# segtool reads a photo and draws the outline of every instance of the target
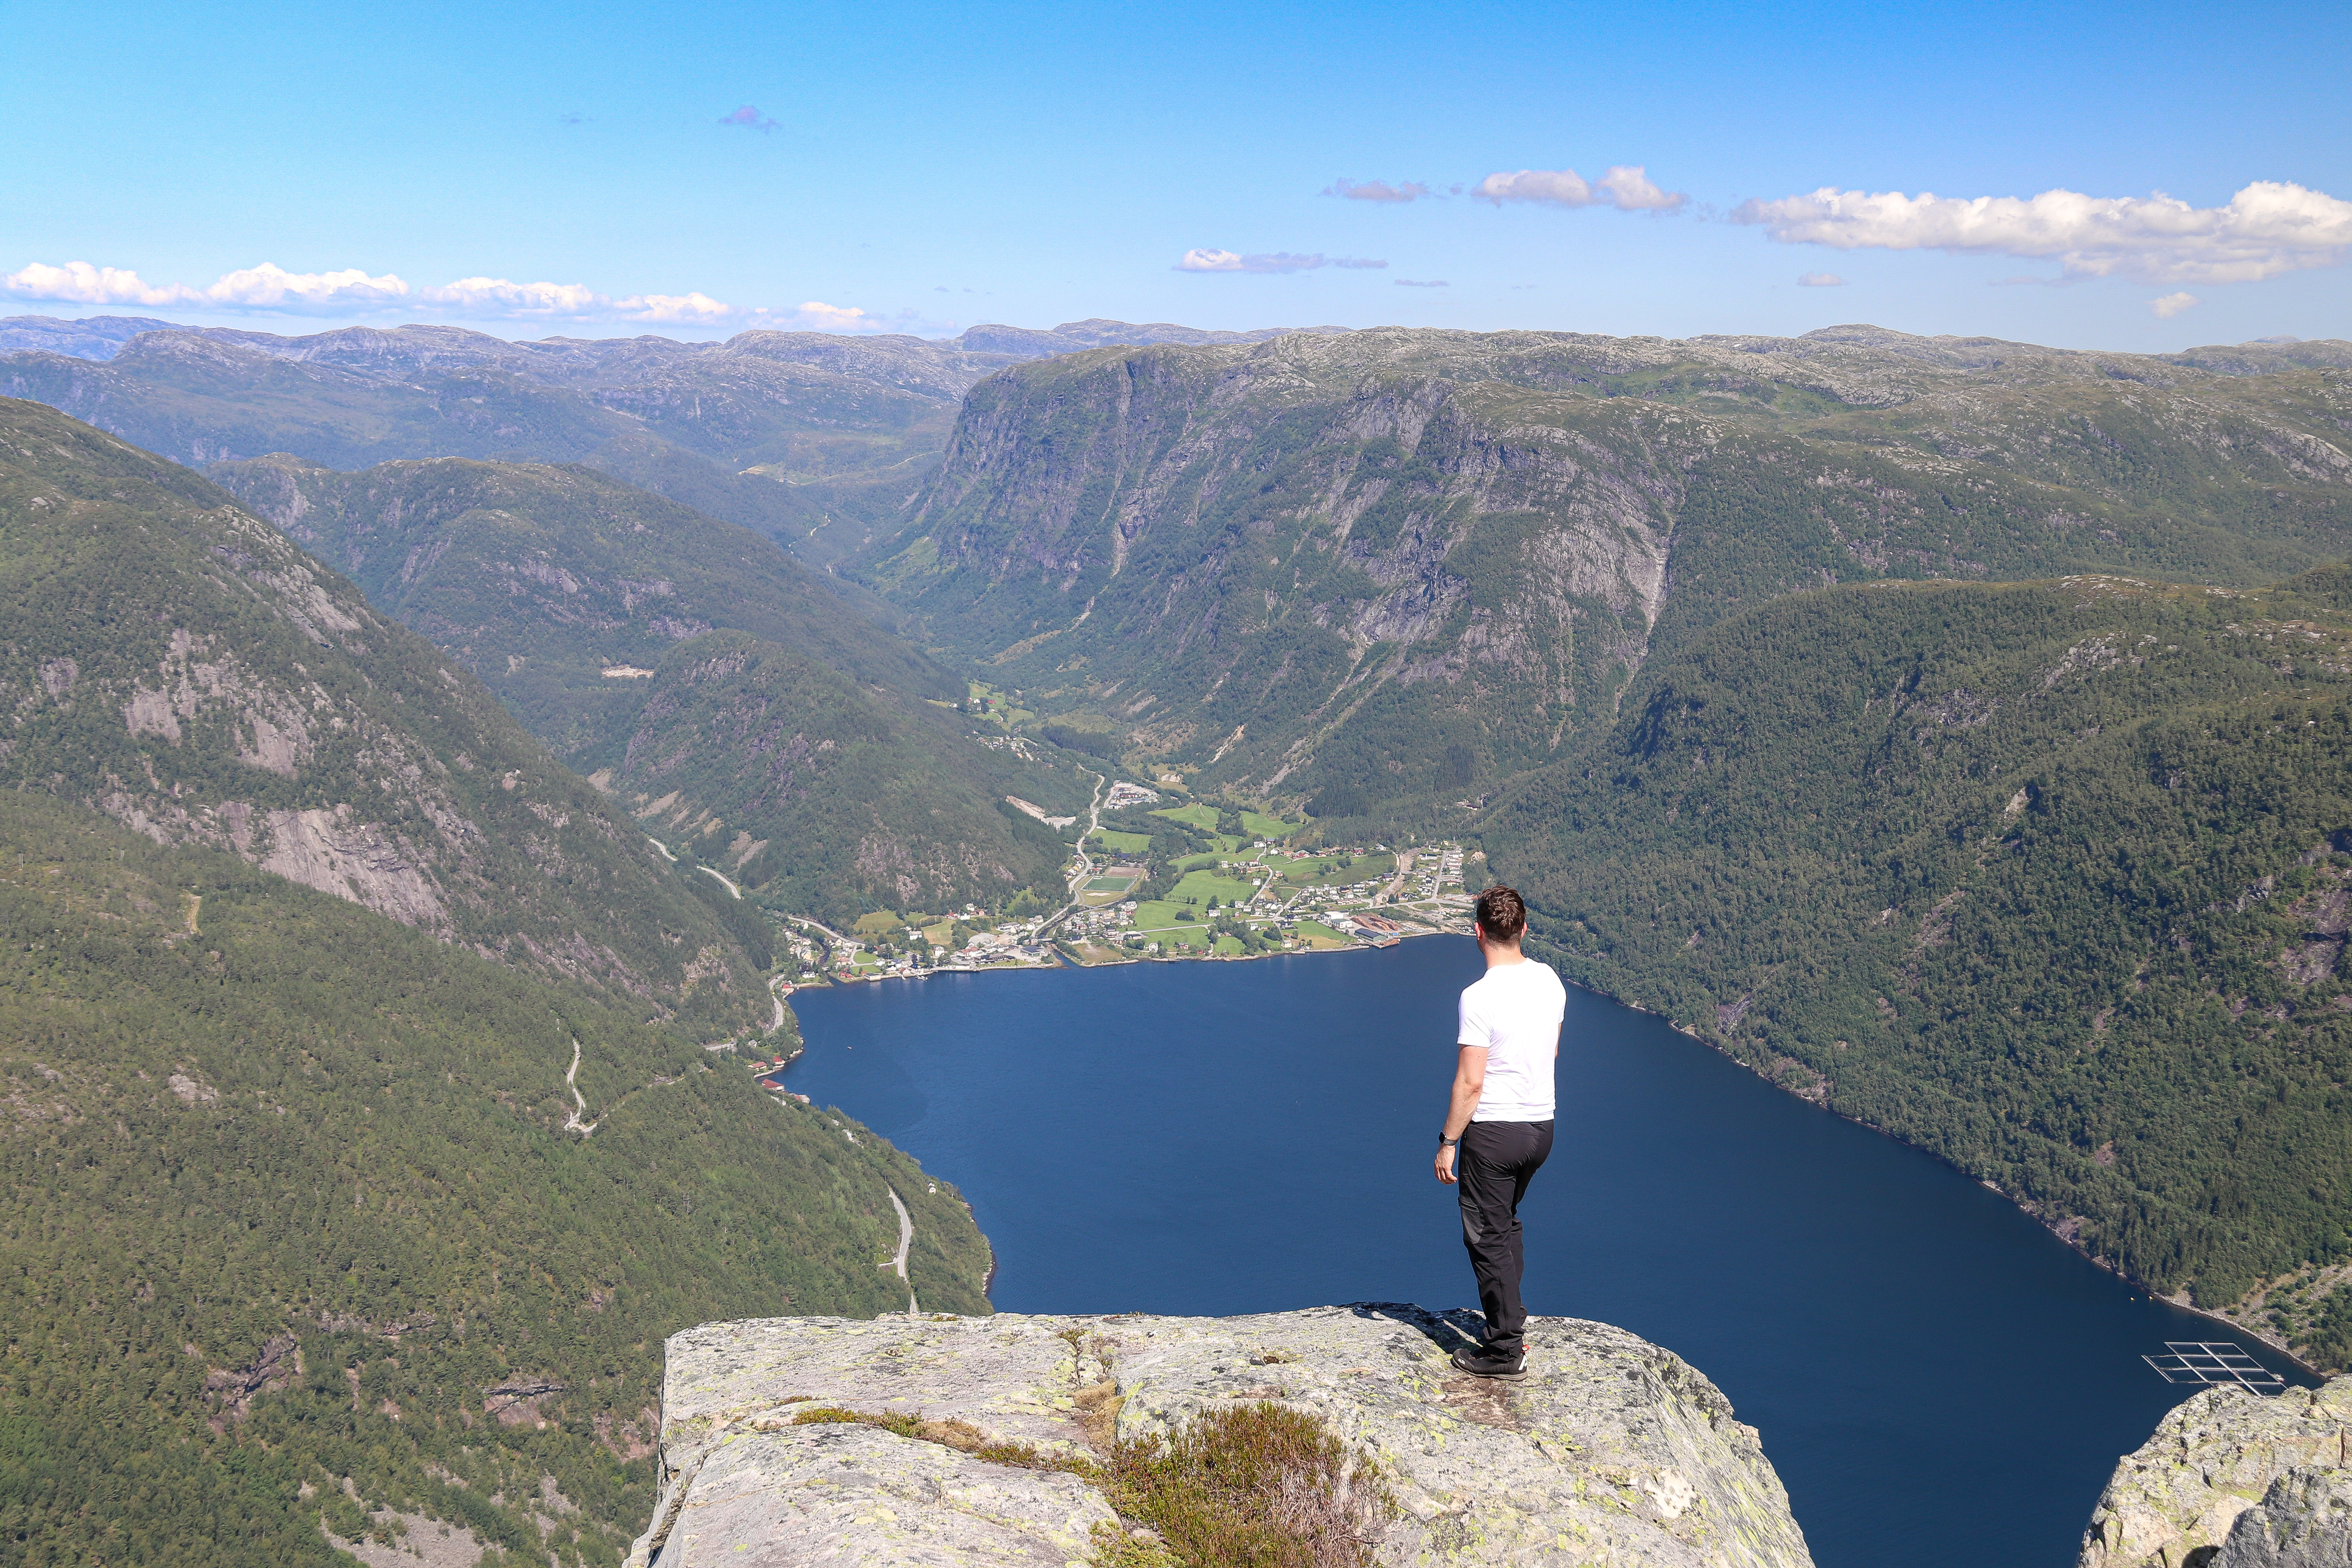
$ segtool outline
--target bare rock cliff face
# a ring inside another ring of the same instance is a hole
[[[1059,689],[1063,708],[1089,707],[1135,729],[1147,749],[1204,766],[1206,775],[1271,796],[1371,768],[1403,787],[1448,788],[1494,770],[1548,759],[1580,725],[1605,720],[1641,660],[1665,591],[1675,514],[1709,432],[1682,411],[1630,401],[1527,409],[1508,389],[1465,384],[1414,366],[1366,362],[1380,333],[1244,345],[1096,352],[1005,374],[973,389],[943,467],[914,523],[921,538],[877,571],[895,596],[923,611],[952,647],[992,658],[1012,681]]]
[[[1811,1559],[1758,1436],[1705,1377],[1671,1353],[1608,1325],[1567,1319],[1530,1320],[1530,1378],[1512,1386],[1465,1378],[1446,1364],[1472,1317],[1393,1305],[1361,1305],[1244,1317],[781,1319],[705,1325],[669,1340],[662,1442],[664,1496],[629,1562],[659,1568],[859,1561],[927,1564],[1092,1563],[1132,1527],[1087,1476],[1031,1468],[863,1424],[796,1424],[796,1414],[822,1407],[955,1422],[989,1440],[1071,1456],[1183,1429],[1208,1413],[1265,1402],[1318,1416],[1399,1505],[1371,1546],[1381,1564],[1652,1564],[1679,1568],[1806,1568]]]

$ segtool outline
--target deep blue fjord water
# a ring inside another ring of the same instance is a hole
[[[1557,1148],[1525,1204],[1530,1310],[1609,1321],[1675,1351],[1712,1378],[1762,1436],[1821,1568],[2066,1568],[2109,1468],[2183,1395],[2139,1360],[2168,1340],[2243,1337],[2145,1296],[2084,1260],[1996,1194],[1929,1157],[1783,1094],[1657,1019],[1571,988],[1560,1059]],[[963,1190],[998,1256],[993,1303],[1013,1311],[1228,1314],[1374,1299],[1475,1307],[1452,1194],[1429,1174],[1454,1058],[1454,997],[1481,970],[1468,939],[1427,938],[1380,950],[1254,961],[930,977],[799,993],[807,1052],[788,1074],[793,1088],[862,1120]]]

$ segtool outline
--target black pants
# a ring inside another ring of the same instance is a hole
[[[1475,1272],[1486,1326],[1486,1349],[1497,1354],[1517,1355],[1523,1350],[1526,1312],[1521,1295],[1524,1258],[1517,1208],[1530,1181],[1552,1151],[1554,1122],[1474,1121],[1466,1128],[1458,1151],[1457,1187],[1465,1242]]]

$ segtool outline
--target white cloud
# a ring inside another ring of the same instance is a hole
[[[1838,287],[1846,285],[1847,280],[1841,276],[1827,272],[1809,272],[1801,275],[1796,280],[1799,286],[1811,288]]]
[[[409,286],[396,276],[371,277],[359,268],[309,274],[290,273],[269,262],[225,274],[205,291],[205,300],[215,306],[299,311],[346,310],[395,303],[410,293]]]
[[[1670,212],[1680,209],[1689,200],[1685,194],[1665,192],[1647,178],[1643,166],[1611,166],[1599,180],[1588,182],[1572,169],[1489,173],[1469,194],[1499,205],[1506,202],[1529,202],[1575,208],[1604,205],[1626,211]]]
[[[578,315],[607,301],[582,285],[561,285],[546,282],[522,284],[503,279],[478,276],[420,290],[419,301],[462,314],[478,316]]]
[[[1389,265],[1385,259],[1349,258],[1329,258],[1320,254],[1266,253],[1244,255],[1214,248],[1196,248],[1186,251],[1174,269],[1193,272],[1260,273],[1291,273],[1325,268],[1381,269]]]
[[[37,262],[0,277],[0,295],[88,306],[183,307],[195,310],[379,318],[388,313],[450,319],[657,323],[709,326],[748,324],[820,331],[854,333],[906,331],[920,321],[912,311],[885,320],[862,309],[811,300],[791,309],[736,307],[698,291],[609,296],[579,283],[526,282],[478,274],[438,286],[414,288],[394,275],[372,276],[357,268],[297,275],[269,263],[225,274],[207,288],[148,283],[129,270],[77,262],[60,267]]]
[[[885,331],[891,330],[892,324],[875,318],[864,310],[853,307],[838,307],[821,301],[804,301],[795,311],[788,312],[791,325],[804,331],[835,332]]]
[[[410,293],[408,285],[394,274],[374,278],[358,269],[296,275],[270,263],[226,273],[204,290],[178,284],[148,284],[134,271],[76,262],[60,267],[37,262],[0,278],[0,289],[18,298],[96,306],[135,304],[149,307],[183,306],[233,310],[256,309],[300,312],[364,309],[397,302]]]
[[[735,313],[733,308],[696,290],[681,296],[656,294],[627,297],[612,302],[617,319],[660,322],[716,322]]]
[[[1401,182],[1393,184],[1384,181],[1356,182],[1341,176],[1323,190],[1322,195],[1349,199],[1390,203],[1407,203],[1431,195],[1430,186],[1415,182]]]
[[[1940,249],[1951,252],[2058,258],[2068,276],[2132,276],[2162,282],[2214,283],[2255,281],[2292,270],[2336,265],[2352,247],[2352,204],[2291,183],[2255,182],[2242,188],[2223,206],[2199,209],[2170,196],[2102,198],[2055,189],[2029,198],[1994,197],[1966,199],[1822,188],[1809,195],[1744,203],[1730,215],[1735,221],[1763,226],[1775,241],[1827,245],[1836,248]]]
[[[739,107],[728,114],[719,118],[718,123],[722,126],[736,126],[750,129],[764,134],[772,132],[778,126],[778,121],[772,118],[763,118],[757,108],[747,104]]]
[[[738,314],[734,308],[698,291],[681,295],[651,294],[613,298],[581,285],[545,281],[520,283],[505,279],[477,276],[417,291],[418,302],[455,314],[478,318],[712,323]]]
[[[1422,289],[1443,288],[1450,287],[1450,281],[1443,279],[1423,280],[1399,279],[1394,280],[1397,286]]]
[[[134,304],[153,307],[201,300],[201,295],[180,285],[148,285],[132,270],[97,267],[78,260],[60,267],[37,262],[0,277],[0,289],[16,298],[95,306]]]
[[[2152,313],[2159,319],[2168,320],[2200,303],[2198,298],[2185,291],[2178,291],[2148,301],[2148,307]]]

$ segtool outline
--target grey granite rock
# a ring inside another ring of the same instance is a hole
[[[2298,1498],[2332,1496],[2326,1487],[2289,1479],[2352,1467],[2352,1377],[2338,1377],[2316,1391],[2294,1389],[2267,1399],[2231,1386],[2201,1391],[2169,1413],[2146,1445],[2120,1461],[2095,1510],[2078,1561],[2081,1568],[2221,1568],[2225,1563],[2297,1564],[2342,1562],[2342,1557],[2229,1554],[2274,1550],[2259,1539],[2266,1533],[2277,1551],[2303,1551],[2315,1539],[2291,1523]],[[2232,1527],[2259,1506],[2263,1516],[2251,1524],[2242,1546]]]
[[[1809,1552],[1758,1437],[1706,1379],[1670,1352],[1607,1325],[1559,1318],[1530,1321],[1530,1377],[1508,1386],[1454,1374],[1446,1357],[1478,1327],[1475,1317],[1386,1304],[1232,1318],[776,1319],[703,1325],[668,1341],[663,1438],[664,1495],[631,1564],[688,1568],[703,1565],[1092,1563],[1096,1525],[1116,1522],[1104,1496],[1078,1477],[985,1462],[945,1447],[862,1426],[793,1426],[794,1413],[820,1405],[964,1421],[992,1436],[1077,1456],[1093,1447],[1082,1413],[1116,1387],[1118,1438],[1179,1430],[1206,1411],[1264,1400],[1318,1415],[1381,1475],[1402,1510],[1378,1546],[1387,1564],[1654,1564],[1663,1568],[1809,1568]]]
[[[2210,1568],[2352,1568],[2352,1472],[2336,1466],[2297,1466],[2273,1481],[2260,1503],[2239,1515]]]

